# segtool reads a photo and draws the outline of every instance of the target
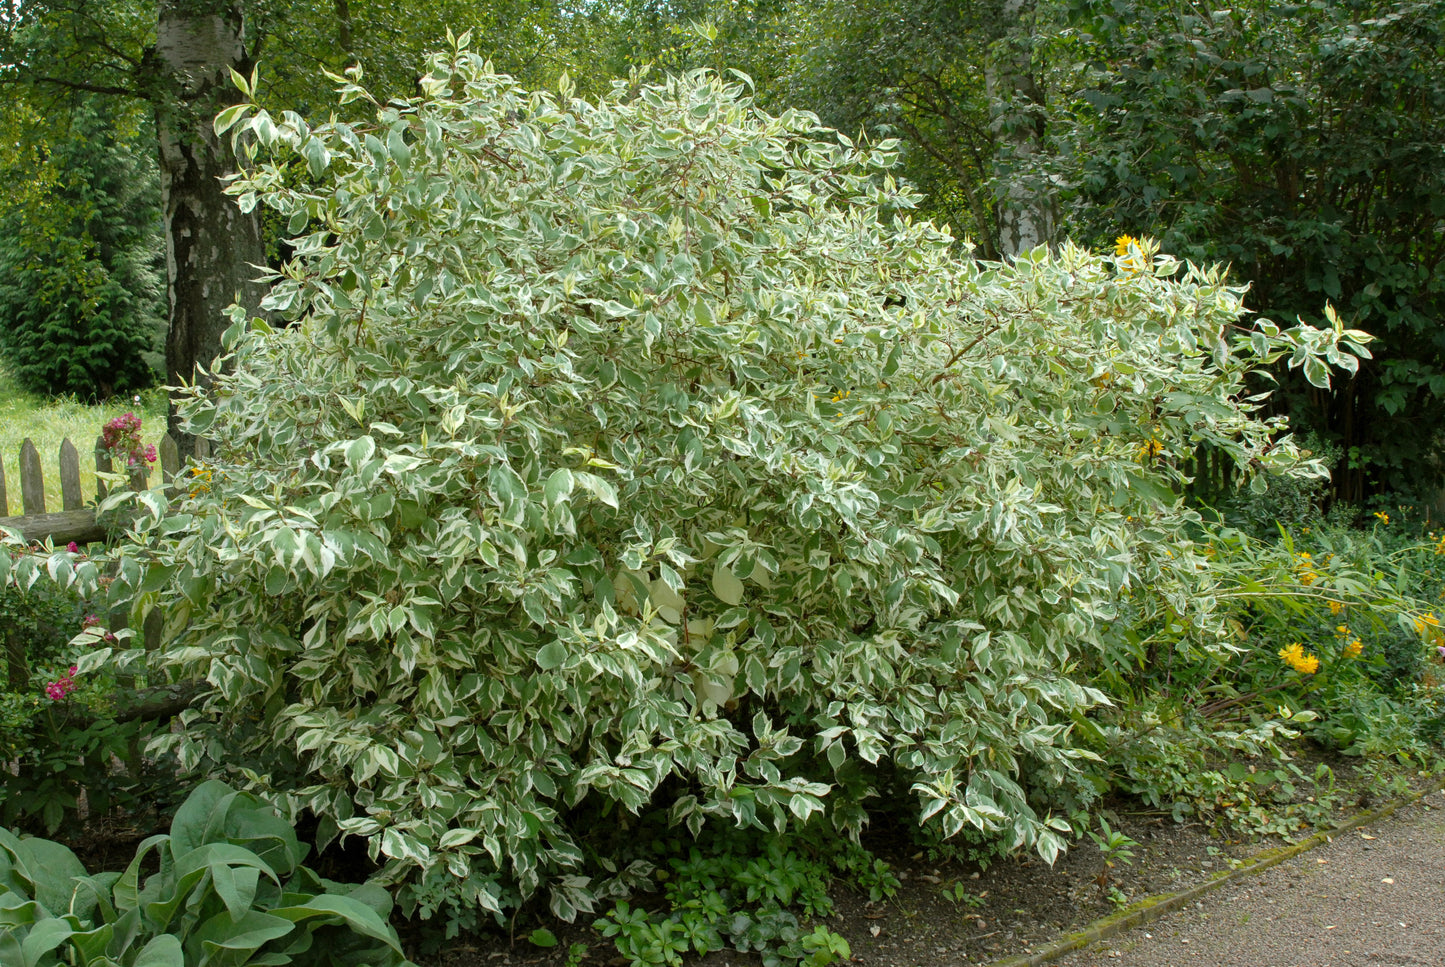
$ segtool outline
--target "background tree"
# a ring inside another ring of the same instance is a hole
[[[49,142],[38,140],[40,117],[22,98],[5,105],[4,138],[0,150],[0,177],[10,190],[0,198],[0,354],[19,383],[32,391],[97,399],[147,386],[155,379],[164,324],[164,297],[160,272],[162,254],[154,161],[146,149],[150,123],[142,114],[102,110],[89,97],[81,99]]]
[[[1055,9],[1047,4],[992,0],[963,4],[948,0],[833,0],[820,4],[798,4],[793,15],[803,24],[794,49],[788,92],[795,104],[817,110],[826,122],[848,132],[863,129],[876,135],[896,135],[904,139],[904,171],[926,194],[924,209],[972,240],[983,257],[1009,256],[1055,238],[1057,227],[1053,185],[1039,174],[1049,79],[1039,58],[1039,36]]]
[[[1439,431],[1445,412],[1445,278],[1445,6],[1440,0],[1337,3],[1279,7],[1247,2],[1219,12],[1201,4],[1082,0],[1074,6],[1075,25],[1090,57],[1089,72],[1067,118],[1059,118],[1061,177],[1075,186],[1070,215],[1074,235],[1100,243],[1121,232],[1156,234],[1168,250],[1199,261],[1228,261],[1236,278],[1252,283],[1251,307],[1278,320],[1319,319],[1327,301],[1354,325],[1379,335],[1377,357],[1329,392],[1289,380],[1276,404],[1344,449],[1349,459],[1334,472],[1335,496],[1355,502],[1382,490],[1429,494],[1440,486]]]
[[[317,80],[316,68],[363,65],[380,97],[410,94],[424,50],[439,44],[449,26],[461,29],[481,19],[480,41],[495,52],[500,67],[523,71],[545,69],[563,25],[554,4],[472,4],[437,2],[400,8],[370,4],[353,11],[346,0],[299,4],[234,0],[30,0],[0,7],[0,88],[23,89],[34,102],[62,113],[76,91],[143,105],[154,115],[166,253],[168,308],[166,375],[171,384],[190,380],[219,353],[224,308],[235,300],[255,310],[265,295],[254,268],[267,262],[263,228],[257,212],[243,211],[222,194],[222,180],[239,170],[230,145],[214,137],[210,121],[239,96],[229,72],[249,76],[260,60],[267,59],[267,90],[299,107],[330,86]],[[172,416],[170,430],[187,453],[191,443]]]

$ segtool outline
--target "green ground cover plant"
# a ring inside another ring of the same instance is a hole
[[[385,923],[392,903],[385,889],[329,882],[300,864],[308,850],[271,806],[213,780],[198,785],[178,809],[168,832],[143,840],[125,871],[89,875],[75,855],[62,844],[0,830],[0,957],[14,967],[241,967],[248,964],[377,967],[400,967],[406,963],[396,933]]]
[[[205,698],[152,746],[196,773],[226,775],[319,824],[318,842],[361,836],[407,915],[504,916],[534,895],[569,920],[645,876],[593,850],[598,831],[658,805],[694,836],[707,824],[787,829],[813,820],[857,836],[876,800],[904,802],[913,823],[1053,858],[1072,830],[1051,805],[1093,753],[1070,738],[1076,716],[1108,701],[1082,669],[1120,648],[1124,615],[1202,650],[1222,650],[1231,633],[1174,457],[1205,443],[1225,450],[1245,472],[1316,472],[1244,389],[1250,372],[1284,360],[1318,383],[1365,352],[1363,332],[1250,322],[1224,273],[1182,264],[1131,238],[1104,256],[1067,245],[1001,266],[960,257],[948,235],[908,215],[917,198],[890,176],[895,144],[857,145],[797,111],[769,117],[750,106],[743,81],[702,73],[652,83],[637,75],[596,101],[521,89],[459,44],[432,62],[415,100],[373,104],[375,121],[316,125],[243,103],[216,121],[256,162],[231,188],[243,208],[265,203],[291,228],[296,258],[276,274],[266,305],[284,330],[238,315],[227,338],[232,368],[184,407],[191,429],[213,440],[212,456],[169,508],[156,492],[114,497],[140,512],[111,561],[110,604],[164,615],[160,647],[145,654],[129,639],[85,652],[78,670],[208,682]],[[356,76],[337,79],[344,102],[370,100]],[[300,157],[315,183],[298,187],[285,171]],[[73,564],[62,556],[46,565],[64,582]]]

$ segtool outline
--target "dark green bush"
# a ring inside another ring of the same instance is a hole
[[[75,111],[69,136],[51,146],[48,156],[33,171],[3,171],[8,178],[31,180],[30,204],[0,209],[0,356],[22,387],[35,392],[92,399],[143,388],[154,382],[164,324],[163,287],[157,267],[161,252],[158,185],[151,162],[111,115],[87,106]]]

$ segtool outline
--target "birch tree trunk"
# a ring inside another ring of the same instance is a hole
[[[160,0],[154,61],[162,88],[156,100],[159,154],[167,254],[169,321],[166,349],[167,379],[172,386],[197,379],[196,366],[209,369],[221,350],[220,338],[226,324],[223,309],[235,302],[255,311],[266,288],[255,280],[266,258],[258,213],[242,213],[233,200],[222,193],[222,179],[238,169],[228,141],[215,137],[211,120],[222,109],[240,97],[229,76],[229,68],[247,75],[250,69],[241,4],[230,0]],[[167,426],[183,457],[194,452],[194,437],[179,430],[173,402]]]
[[[987,68],[986,85],[999,136],[999,154],[995,161],[996,176],[1003,187],[998,199],[997,219],[1000,255],[1011,259],[1040,245],[1054,243],[1058,228],[1057,202],[1052,193],[1028,175],[1036,156],[1043,150],[1045,94],[1037,80],[1032,50],[1035,0],[1006,0],[1002,7],[1003,29]]]

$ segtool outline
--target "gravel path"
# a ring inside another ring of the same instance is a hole
[[[1192,907],[1060,959],[1060,967],[1386,967],[1445,966],[1445,792],[1439,791],[1375,824],[1344,833],[1333,841],[1211,894]]]

